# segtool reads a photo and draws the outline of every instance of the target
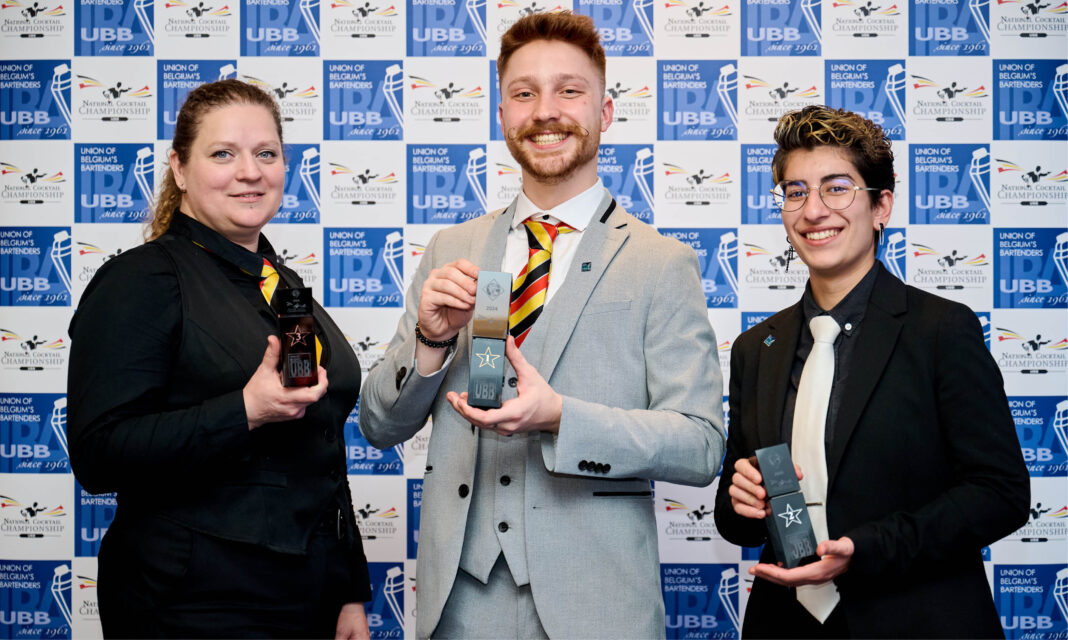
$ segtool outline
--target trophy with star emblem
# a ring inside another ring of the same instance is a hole
[[[480,270],[478,276],[475,308],[472,321],[472,332],[468,405],[481,408],[500,408],[506,360],[504,356],[508,330],[512,277],[510,273]]]
[[[785,568],[792,568],[813,562],[819,559],[816,553],[817,544],[803,494],[802,494],[788,446],[784,443],[754,451],[768,496],[771,512],[765,519],[775,555]]]
[[[310,288],[292,288],[288,289],[278,289],[272,299],[272,305],[278,315],[281,345],[281,355],[280,360],[284,387],[313,386],[318,383],[315,330],[315,321],[313,315],[313,300]]]

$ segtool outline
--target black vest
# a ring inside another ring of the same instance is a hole
[[[328,373],[329,389],[326,395],[308,408],[303,419],[265,425],[250,433],[249,449],[241,456],[219,462],[216,468],[188,477],[178,477],[147,492],[125,491],[119,493],[120,511],[158,515],[209,535],[264,546],[280,552],[303,553],[314,527],[341,502],[350,534],[356,533],[348,490],[343,428],[359,394],[361,370],[349,342],[317,302],[314,313],[318,336],[323,346],[322,363]],[[224,275],[210,254],[180,235],[166,234],[155,241],[173,261],[180,288],[182,318],[180,343],[176,344],[166,409],[190,407],[234,391],[241,391],[263,359],[267,335],[279,333]],[[279,264],[280,286],[304,286],[298,274]],[[211,318],[229,317],[226,323],[208,320],[207,309],[212,309]]]

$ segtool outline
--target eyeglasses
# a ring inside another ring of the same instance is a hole
[[[823,181],[819,186],[819,195],[824,204],[829,208],[835,210],[842,210],[847,208],[853,203],[857,191],[882,191],[877,188],[856,186],[850,178],[838,177]],[[807,184],[801,181],[782,181],[771,190],[775,204],[783,211],[795,211],[803,207],[808,197],[810,189]]]

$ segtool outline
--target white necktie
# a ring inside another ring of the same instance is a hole
[[[826,420],[835,367],[834,342],[840,331],[839,325],[828,315],[813,317],[809,324],[815,342],[803,368],[797,394],[793,418],[791,450],[793,460],[800,466],[804,477],[800,484],[806,501],[817,543],[829,539],[825,507],[828,481],[825,448],[825,434]],[[806,585],[797,587],[797,599],[821,624],[825,621],[839,601],[839,594],[833,580],[819,585]]]

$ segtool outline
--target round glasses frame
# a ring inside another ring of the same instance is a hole
[[[878,188],[857,186],[850,180],[846,178],[833,178],[820,183],[818,191],[821,201],[829,208],[833,210],[843,210],[849,207],[855,201],[856,191],[883,191]],[[783,181],[770,190],[775,203],[782,211],[791,212],[801,209],[807,201],[811,190],[806,183],[799,181]],[[805,196],[798,201],[786,198],[786,185],[803,185],[805,189]],[[845,189],[848,193],[830,193],[826,191],[833,187]],[[848,195],[848,202],[845,201]]]

